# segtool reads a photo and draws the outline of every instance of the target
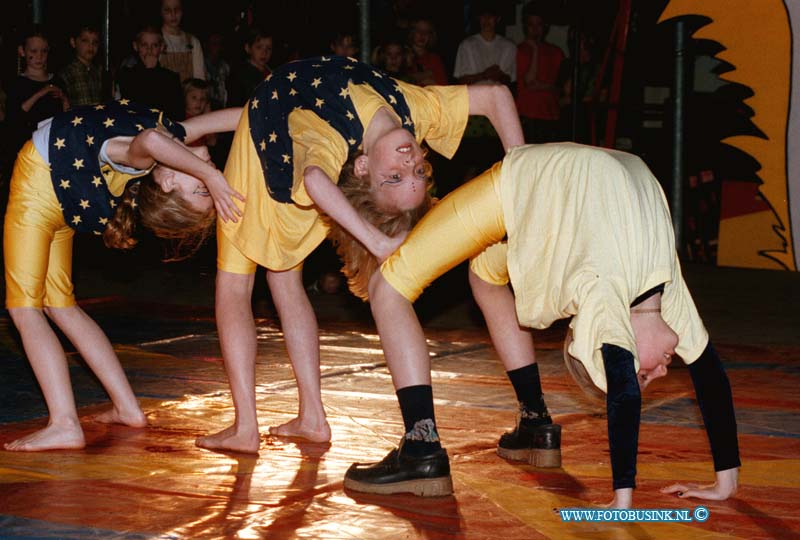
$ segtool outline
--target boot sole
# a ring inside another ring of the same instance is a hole
[[[533,466],[543,468],[557,468],[561,466],[561,449],[531,449],[528,463]]]
[[[402,493],[410,493],[417,496],[424,497],[439,497],[451,495],[453,492],[452,478],[450,476],[425,479],[419,479],[387,484],[375,484],[356,481],[345,477],[343,484],[344,488],[357,492],[388,495]]]
[[[497,454],[501,457],[508,460],[522,462],[528,462],[530,458],[531,450],[530,448],[516,449],[509,449],[498,446],[497,449]]]

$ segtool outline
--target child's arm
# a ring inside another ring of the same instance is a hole
[[[674,484],[663,489],[663,493],[677,493],[680,498],[693,497],[717,500],[724,500],[735,494],[738,486],[738,470],[740,463],[736,422],[730,383],[718,356],[710,341],[701,356],[688,366],[710,443],[716,474],[716,481],[713,485],[700,486],[696,484]]]
[[[370,251],[380,262],[390,255],[402,242],[405,235],[390,237],[383,233],[357,213],[341,191],[332,181],[324,171],[318,167],[310,166],[304,170],[304,182],[306,190],[309,196],[320,209],[350,233]]]
[[[208,134],[231,131],[235,131],[242,113],[242,107],[235,107],[220,110],[196,116],[180,122],[186,131],[186,137],[185,142],[188,144]]]
[[[106,149],[109,157],[114,162],[140,169],[147,169],[156,162],[198,178],[205,184],[214,200],[215,207],[220,216],[225,220],[237,221],[237,216],[243,215],[232,199],[236,198],[244,202],[244,197],[230,187],[221,172],[212,164],[198,157],[182,144],[171,137],[155,129],[147,129],[128,142],[122,138],[111,139]]]
[[[468,87],[469,101],[469,114],[486,116],[499,135],[504,148],[507,152],[512,147],[524,144],[524,138],[514,99],[508,87],[501,85],[473,85]]]

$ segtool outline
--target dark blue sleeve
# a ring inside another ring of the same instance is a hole
[[[635,488],[636,467],[641,409],[641,394],[634,366],[634,358],[632,353],[615,345],[603,344],[601,350],[607,381],[607,404],[608,432],[614,489]]]
[[[696,361],[689,365],[689,369],[696,395],[708,436],[716,472],[741,466],[739,453],[736,422],[730,383],[718,355],[710,342]]]

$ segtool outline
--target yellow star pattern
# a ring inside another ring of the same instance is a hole
[[[391,104],[397,104],[397,102],[396,98],[392,95],[390,93],[389,98],[389,100]]]
[[[83,119],[82,117],[75,116],[71,122],[74,127],[75,127],[81,124]]]
[[[259,101],[257,98],[253,98],[251,102],[251,109],[257,109],[258,107]]]
[[[349,111],[346,112],[346,116],[349,120],[353,120],[354,119],[354,115]]]
[[[73,163],[73,167],[77,169],[78,170],[84,167],[84,163],[83,165],[84,160],[82,159],[78,159],[76,158]]]
[[[410,117],[409,116],[405,116],[404,119],[404,125],[412,125],[412,122]]]
[[[382,75],[378,72],[374,70],[372,72],[374,76],[378,78],[382,78]]]
[[[292,96],[297,95],[298,92],[293,88],[291,88],[289,94]]]
[[[143,125],[139,124],[136,124],[135,126],[137,129],[137,131],[143,131],[145,129]]]
[[[69,189],[70,187],[70,181],[65,179],[62,179],[60,182],[60,187],[64,189]]]
[[[348,142],[350,145],[354,145],[358,142],[354,139],[349,137]]]
[[[343,66],[343,69],[347,70],[351,70],[355,68],[354,67],[350,65],[347,65]]]
[[[283,162],[286,163],[290,163],[291,157],[287,154],[282,154]]]
[[[127,106],[130,102],[128,99],[124,98],[119,100],[120,105]]]
[[[90,135],[87,135],[86,140],[86,142],[88,146],[92,146],[94,143],[94,137]]]
[[[321,56],[321,60],[324,62],[326,62],[330,61],[330,58],[325,56]]]
[[[109,218],[102,217],[100,218],[99,219],[99,223],[102,225],[107,225],[109,220],[107,219]]]
[[[138,206],[135,200],[131,200],[130,203],[131,208],[136,208]]]
[[[99,104],[94,107],[95,110],[101,110],[105,109],[105,105],[101,104]]]
[[[265,151],[266,149],[266,141],[264,140],[262,140],[259,145],[261,151]]]
[[[277,135],[274,131],[269,134],[269,142],[272,143],[276,142],[277,140]]]
[[[315,106],[318,108],[322,108],[325,102],[324,99],[318,98],[316,98],[315,102]]]
[[[113,126],[115,121],[114,119],[110,118],[106,118],[106,119],[103,123],[106,128],[109,128]]]
[[[356,63],[359,61],[356,58],[347,56],[347,59],[351,62]]]
[[[57,138],[55,143],[54,144],[59,150],[65,147],[65,139],[61,138]]]
[[[287,79],[292,83],[297,76],[296,72],[291,72],[287,75]]]
[[[272,77],[272,76],[271,72],[265,79],[265,81],[270,81]]]
[[[279,99],[277,90],[273,90],[271,97],[271,99],[276,100],[278,100]]]
[[[321,78],[314,78],[311,84],[312,87],[316,88],[322,83]]]
[[[394,87],[397,92],[400,92],[401,90],[400,86],[397,84],[395,84]]]
[[[97,176],[93,176],[92,184],[96,186],[94,187],[98,187],[102,184],[102,180],[101,178]]]
[[[90,204],[88,200],[82,199],[81,199],[79,204],[84,210],[90,207]]]
[[[156,108],[152,108],[151,107],[150,112],[157,113],[161,112],[160,111],[160,110]]]
[[[117,204],[113,199],[110,199],[110,204],[111,208],[116,208]]]
[[[75,215],[74,217],[73,215],[72,223],[76,225],[80,223],[81,223],[82,220],[80,216],[79,215]]]
[[[340,96],[343,98],[347,98],[349,95],[349,90],[347,87],[343,87],[340,92],[339,95]]]

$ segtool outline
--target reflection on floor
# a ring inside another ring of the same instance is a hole
[[[194,438],[232,422],[232,409],[211,314],[207,310],[130,304],[108,299],[85,306],[110,336],[150,420],[148,429],[135,429],[84,422],[88,445],[84,450],[26,454],[0,451],[0,538],[243,538],[385,539],[402,538],[599,538],[797,538],[800,524],[800,348],[717,347],[727,364],[735,393],[744,464],[738,496],[726,502],[704,502],[711,515],[704,523],[608,524],[563,522],[554,508],[583,507],[610,499],[610,476],[604,418],[575,391],[560,360],[560,331],[539,334],[537,344],[548,405],[564,428],[562,469],[541,469],[505,462],[493,450],[499,433],[513,425],[516,404],[499,362],[483,332],[430,332],[438,424],[450,455],[456,492],[451,498],[423,499],[410,496],[364,496],[342,491],[342,476],[351,462],[380,459],[399,440],[401,422],[391,383],[374,329],[331,324],[322,329],[323,393],[333,432],[332,444],[310,444],[264,437],[259,457],[213,453],[194,447]],[[711,481],[714,472],[687,370],[678,368],[646,392],[640,447],[637,507],[694,509],[699,503],[659,494],[658,488],[674,481]],[[0,342],[0,444],[43,425],[46,412],[38,388],[5,319]],[[296,410],[296,392],[288,360],[275,321],[259,320],[258,410],[263,429],[291,418]],[[82,415],[101,410],[106,396],[75,354],[71,356],[71,372]]]

